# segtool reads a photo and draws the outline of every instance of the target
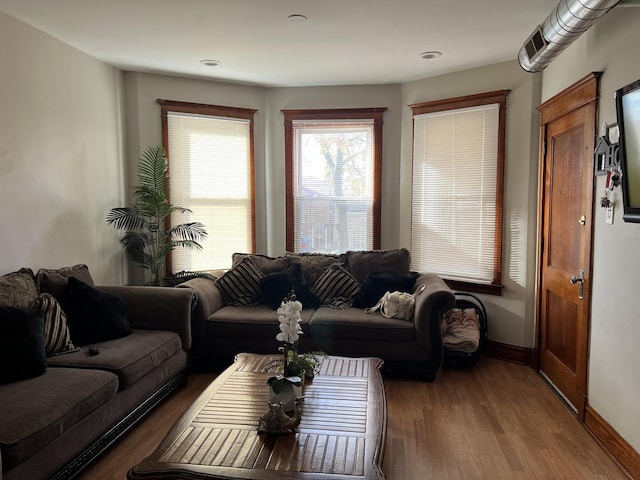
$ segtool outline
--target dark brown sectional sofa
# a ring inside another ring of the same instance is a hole
[[[158,287],[137,287],[111,286],[84,288],[97,298],[71,298],[76,305],[64,300],[65,288],[70,277],[81,279],[88,285],[93,283],[85,265],[55,270],[41,270],[35,277],[29,268],[0,277],[0,329],[14,328],[11,317],[27,311],[37,325],[51,311],[39,313],[33,307],[34,296],[41,297],[47,292],[52,293],[69,312],[69,326],[80,322],[91,328],[112,315],[112,305],[99,303],[100,299],[114,300],[125,311],[127,331],[120,337],[93,341],[85,345],[71,345],[68,337],[60,343],[65,353],[46,356],[44,364],[31,371],[20,372],[16,364],[2,366],[0,388],[0,480],[32,480],[69,478],[118,438],[171,391],[185,382],[191,338],[190,319],[194,297],[190,290]],[[83,308],[97,307],[92,316],[76,306],[88,302]],[[16,363],[23,352],[12,352]],[[23,365],[32,361],[33,355],[25,358]],[[97,354],[90,354],[89,347],[97,348]],[[35,356],[41,360],[43,350]],[[31,274],[36,283],[28,281]],[[15,343],[22,334],[16,334]]]
[[[304,307],[302,313],[302,334],[299,346],[301,352],[320,350],[332,355],[349,356],[373,356],[383,358],[386,370],[395,370],[433,380],[441,364],[443,352],[440,328],[442,314],[454,306],[455,297],[442,279],[434,274],[412,272],[410,268],[410,252],[405,249],[373,251],[351,251],[338,255],[310,254],[288,254],[279,258],[261,255],[233,254],[233,268],[227,272],[217,272],[217,279],[195,277],[179,286],[195,291],[197,301],[192,321],[193,335],[192,358],[200,364],[225,366],[239,352],[276,353],[279,345],[275,337],[278,332],[276,307],[293,286]],[[384,317],[379,312],[366,314],[364,307],[374,304],[386,290],[399,290],[401,285],[409,285],[412,292],[422,284],[426,288],[417,298],[414,315],[411,320]]]

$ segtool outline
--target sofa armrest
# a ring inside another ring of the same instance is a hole
[[[194,337],[202,339],[205,333],[206,322],[210,316],[225,305],[223,298],[213,279],[208,278],[198,277],[189,280],[178,285],[176,289],[185,289],[194,293],[195,297],[195,305],[192,316],[192,328]]]
[[[455,306],[455,296],[452,291],[438,275],[431,273],[423,273],[418,278],[416,282],[415,289],[424,284],[425,288],[416,300],[414,314],[414,319],[416,331],[416,339],[419,346],[429,350],[434,350],[434,355],[442,350],[441,323],[443,313]]]
[[[183,348],[189,351],[192,342],[191,325],[191,316],[195,297],[192,291],[167,287],[137,286],[99,286],[98,288],[107,292],[119,295],[124,299],[127,311],[127,318],[132,328],[142,329],[174,331],[180,335]]]

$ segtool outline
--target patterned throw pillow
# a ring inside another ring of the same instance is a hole
[[[69,330],[67,324],[67,317],[62,308],[55,298],[51,295],[47,293],[43,293],[30,303],[30,308],[43,311],[44,313],[44,344],[46,355],[49,356],[63,353],[67,353],[78,350],[72,342]]]
[[[226,305],[235,306],[249,306],[258,304],[261,298],[260,279],[265,275],[254,265],[250,259],[245,258],[237,265],[226,273],[215,282],[224,300]]]
[[[357,280],[345,269],[339,264],[333,264],[322,273],[312,288],[313,293],[317,296],[323,306],[328,306],[334,308],[350,308],[353,299],[359,292],[360,286]]]
[[[18,271],[10,273],[0,276],[0,305],[9,306],[19,308],[28,308],[29,304],[37,297],[38,292],[33,272],[28,268],[23,268]]]

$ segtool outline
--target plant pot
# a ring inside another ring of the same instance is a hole
[[[287,382],[279,393],[274,392],[270,386],[269,391],[269,399],[270,403],[284,403],[283,411],[290,412],[295,409],[295,399],[302,396],[302,386],[297,386],[291,383]]]

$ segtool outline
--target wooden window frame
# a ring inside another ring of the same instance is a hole
[[[171,112],[222,117],[247,120],[249,123],[249,146],[250,204],[251,212],[252,252],[256,251],[255,192],[254,137],[254,116],[257,110],[251,109],[206,104],[167,100],[164,99],[155,100],[160,104],[161,113],[162,142],[168,161],[168,168],[170,173],[170,154],[167,114]],[[172,272],[171,255],[171,251],[166,258],[166,264],[167,272]],[[166,192],[169,199],[170,197],[170,192]],[[166,222],[171,222],[169,217]],[[169,223],[167,228],[171,228]]]
[[[504,173],[506,142],[506,99],[510,90],[499,90],[490,92],[408,105],[412,110],[414,117],[418,115],[465,108],[493,104],[499,104],[498,129],[498,136],[496,190],[496,205],[494,243],[494,257],[493,278],[491,284],[485,284],[453,280],[444,280],[453,289],[501,296],[503,287],[502,279],[503,204],[504,200]]]
[[[293,122],[301,120],[373,120],[374,137],[373,166],[374,170],[373,191],[373,249],[380,249],[381,225],[381,187],[382,165],[382,137],[383,115],[387,107],[375,107],[371,108],[321,109],[291,110],[280,110],[284,115],[285,159],[286,205],[286,251],[294,251],[294,201],[293,197],[294,187],[294,145]]]

